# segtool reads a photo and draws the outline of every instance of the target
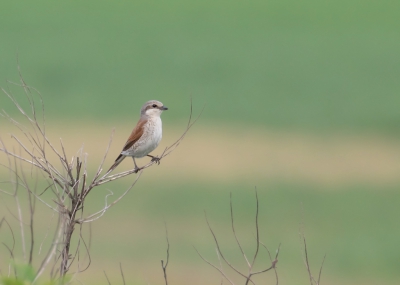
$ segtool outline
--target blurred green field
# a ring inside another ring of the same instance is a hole
[[[216,272],[199,258],[194,250],[193,245],[209,260],[218,264],[212,237],[207,228],[203,211],[207,212],[209,220],[219,239],[221,247],[227,257],[238,267],[245,270],[245,265],[231,233],[229,215],[229,194],[233,193],[233,201],[236,229],[246,252],[250,257],[254,252],[254,223],[255,203],[254,190],[245,185],[209,183],[202,181],[182,182],[159,180],[157,173],[162,171],[161,165],[157,170],[146,173],[136,188],[120,203],[99,220],[92,224],[91,267],[77,278],[86,284],[107,284],[102,271],[105,270],[113,282],[120,282],[119,261],[123,264],[128,284],[162,284],[162,274],[160,261],[166,258],[164,220],[167,224],[171,246],[170,253],[169,278],[175,284],[207,284],[219,282],[220,278]],[[399,260],[398,245],[400,234],[397,217],[399,213],[398,204],[400,194],[397,187],[344,186],[332,191],[325,191],[315,186],[266,181],[258,190],[260,205],[260,238],[273,252],[281,242],[281,250],[278,269],[281,284],[308,284],[308,278],[302,259],[299,231],[303,227],[307,240],[311,265],[316,273],[325,253],[327,257],[322,276],[323,284],[375,284],[379,282],[386,284],[397,284],[400,277],[398,269]],[[119,193],[129,184],[130,178],[123,183],[118,183],[93,192],[85,213],[92,213],[102,207],[107,188]],[[42,222],[37,223],[37,250],[51,219],[47,210],[47,216],[41,214]],[[269,264],[265,251],[261,251],[256,268],[262,268]],[[269,280],[273,283],[273,274],[262,276],[263,282]],[[11,215],[4,207],[1,212],[13,222]],[[8,234],[3,228],[2,242]],[[83,234],[88,241],[88,226]],[[1,248],[2,256],[8,256],[6,250]]]
[[[178,121],[186,114],[189,95],[193,97],[198,106],[207,105],[204,121],[211,122],[215,120],[231,123],[251,122],[260,126],[315,129],[322,130],[334,128],[367,129],[398,133],[400,96],[400,73],[399,2],[351,1],[175,1],[122,1],[117,3],[104,1],[69,1],[61,3],[38,1],[31,3],[12,1],[2,1],[0,9],[0,79],[18,80],[16,65],[17,53],[25,79],[45,95],[49,113],[58,118],[128,118],[149,98],[161,100],[174,111],[169,115]],[[0,106],[8,105],[1,96]]]
[[[229,193],[232,192],[238,233],[250,256],[254,251],[254,186],[259,192],[261,240],[273,251],[282,242],[279,266],[280,284],[309,284],[301,253],[301,245],[298,232],[303,223],[313,268],[316,273],[323,255],[327,254],[321,284],[398,284],[400,280],[399,180],[396,176],[399,159],[400,54],[399,17],[400,2],[392,1],[211,1],[75,1],[54,2],[46,0],[32,2],[0,1],[0,86],[10,90],[23,102],[24,98],[20,88],[6,83],[6,79],[18,82],[17,55],[25,81],[41,91],[46,105],[47,120],[51,124],[54,138],[64,137],[70,157],[83,142],[93,168],[100,159],[112,127],[116,127],[115,143],[106,162],[110,164],[137,118],[140,106],[149,99],[161,100],[171,110],[163,115],[164,131],[163,143],[172,141],[187,119],[191,95],[196,113],[205,105],[203,116],[175,154],[158,166],[146,171],[134,191],[92,226],[92,265],[78,278],[85,284],[108,284],[102,271],[106,270],[113,284],[120,284],[119,261],[124,266],[127,284],[163,284],[160,262],[166,255],[164,220],[168,225],[171,246],[169,272],[170,284],[214,284],[220,282],[220,276],[197,256],[192,244],[214,262],[218,263],[212,238],[206,227],[203,210],[208,214],[211,224],[222,241],[222,248],[235,264],[244,265],[229,229]],[[86,210],[88,214],[102,206],[107,188],[120,192],[132,181],[130,177],[95,191]],[[0,108],[20,119],[7,97],[0,95]],[[14,220],[7,209],[11,204],[3,194],[0,198],[0,214]],[[9,142],[9,127],[4,119],[0,117],[0,137]],[[44,216],[38,223],[38,239],[43,236],[49,217]],[[259,269],[268,262],[264,251],[260,257]],[[0,181],[7,180],[7,171],[0,169]],[[235,134],[243,145],[237,152]],[[0,257],[8,256],[6,248],[1,248]],[[8,239],[1,230],[0,240]],[[273,283],[273,274],[265,280]],[[214,164],[207,172],[206,163]],[[211,134],[219,140],[206,139]],[[0,156],[0,163],[5,163],[4,156]],[[258,160],[256,150],[262,152]],[[274,132],[285,134],[275,137]]]

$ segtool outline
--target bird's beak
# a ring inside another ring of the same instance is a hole
[[[168,107],[164,106],[163,107],[162,105],[161,110],[165,111],[163,110],[168,110]]]

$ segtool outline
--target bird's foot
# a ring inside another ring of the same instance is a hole
[[[159,166],[160,162],[161,158],[160,158],[157,156],[153,156],[147,155],[152,158],[151,161],[152,162],[154,162],[158,164]]]
[[[138,173],[139,171],[143,169],[143,168],[136,167],[134,170],[134,173]]]

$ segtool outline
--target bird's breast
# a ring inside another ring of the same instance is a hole
[[[162,136],[162,122],[160,117],[157,117],[152,120],[149,121],[149,136],[155,145],[155,147],[154,148],[158,146],[158,145],[161,140]]]
[[[162,136],[162,123],[161,118],[157,117],[149,119],[144,127],[144,131],[142,137],[137,141],[133,147],[134,149],[134,157],[141,157],[145,156],[154,150],[159,144],[161,140]]]

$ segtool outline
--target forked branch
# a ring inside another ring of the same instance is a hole
[[[305,236],[303,232],[300,233],[303,243],[304,247],[304,251],[303,253],[304,257],[304,261],[308,274],[310,282],[311,285],[318,285],[322,284],[320,283],[322,271],[326,256],[326,253],[324,256],[319,270],[318,279],[317,279],[312,275],[311,268],[309,264],[308,253],[307,245]]]
[[[82,225],[96,220],[103,216],[105,212],[126,196],[134,186],[145,170],[172,153],[180,144],[191,128],[197,121],[201,114],[193,121],[192,117],[193,113],[192,99],[190,106],[189,120],[181,136],[173,143],[164,149],[160,156],[145,165],[136,176],[135,181],[123,192],[112,201],[108,201],[115,195],[112,191],[105,195],[105,206],[94,214],[84,215],[85,202],[90,192],[96,187],[136,173],[135,169],[114,174],[106,173],[101,175],[104,163],[111,147],[114,131],[112,131],[104,156],[92,180],[88,180],[87,157],[82,147],[77,154],[68,160],[66,148],[61,138],[59,148],[50,140],[46,131],[45,109],[42,96],[38,90],[27,85],[22,76],[18,65],[20,77],[20,83],[7,82],[22,88],[29,107],[26,111],[12,93],[2,88],[3,93],[8,97],[22,116],[28,122],[27,126],[10,116],[5,110],[1,110],[0,115],[6,119],[19,130],[19,135],[12,134],[12,137],[20,151],[11,150],[0,140],[0,152],[5,154],[9,162],[8,168],[10,172],[12,191],[7,191],[0,189],[1,193],[8,194],[14,196],[18,205],[18,190],[21,185],[28,195],[29,207],[29,228],[30,238],[29,247],[25,248],[25,236],[23,224],[23,213],[21,206],[17,206],[18,211],[17,218],[20,223],[20,231],[22,235],[23,251],[28,263],[32,263],[34,242],[34,221],[33,216],[35,212],[36,200],[59,216],[59,221],[54,236],[53,243],[48,253],[41,263],[37,276],[41,275],[47,265],[53,262],[53,266],[58,263],[58,269],[51,270],[54,273],[58,272],[61,280],[69,270],[74,261],[78,261],[78,271],[80,271],[79,262],[82,258],[80,254],[80,246],[88,256],[89,254],[89,247],[82,237]],[[28,177],[24,174],[22,164],[37,169],[47,182],[43,190],[37,191],[36,187],[29,187]],[[168,246],[167,257],[167,263],[163,267],[166,282],[166,271],[169,255],[169,242],[167,237]],[[43,198],[42,194],[51,190],[51,199]],[[71,248],[74,235],[77,240],[77,245]],[[79,235],[75,234],[75,225],[79,225]],[[39,117],[37,107],[43,115]],[[35,103],[39,99],[40,107]],[[17,168],[17,160],[21,165]]]
[[[232,195],[230,195],[230,201],[231,223],[232,231],[239,249],[247,265],[247,273],[243,272],[231,263],[224,255],[220,247],[220,244],[216,235],[211,227],[208,219],[206,214],[205,217],[208,228],[213,237],[216,247],[217,256],[220,261],[220,265],[218,266],[212,263],[203,257],[195,247],[195,249],[199,256],[208,264],[217,270],[230,284],[235,285],[231,278],[229,278],[227,274],[222,267],[221,260],[237,274],[241,277],[245,279],[245,285],[250,283],[254,285],[256,284],[252,279],[253,276],[267,272],[274,268],[276,279],[276,284],[278,284],[278,276],[276,270],[276,266],[278,259],[280,244],[278,248],[274,259],[272,259],[269,251],[265,245],[261,243],[260,239],[259,230],[259,222],[258,218],[259,212],[259,205],[257,191],[255,192],[256,200],[256,212],[255,219],[256,241],[256,249],[253,257],[250,263],[237,236],[235,227],[234,223],[234,219],[232,201]],[[253,269],[257,259],[260,245],[262,245],[267,251],[270,257],[271,261],[271,265],[264,269],[257,271]]]
[[[169,253],[170,245],[168,235],[168,229],[166,223],[165,224],[166,237],[167,247],[167,256],[165,264],[164,265],[164,260],[161,260],[161,264],[164,276],[165,284],[166,285],[168,285],[167,272],[167,268],[169,261]]]

